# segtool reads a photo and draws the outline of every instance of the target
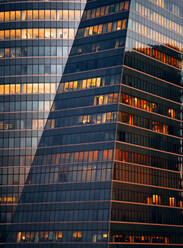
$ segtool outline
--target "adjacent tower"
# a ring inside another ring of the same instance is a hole
[[[29,1],[1,0],[0,3],[0,224],[0,242],[4,242],[7,236],[8,227],[11,223],[17,204],[18,203],[38,145],[59,83],[69,54],[82,13],[85,6],[85,1]]]
[[[38,146],[18,204],[8,231],[7,239],[2,242],[2,246],[7,248],[38,247],[88,248],[155,247],[183,247],[183,203],[182,178],[183,174],[182,153],[182,60],[183,44],[182,40],[183,16],[183,1],[169,0],[108,0],[104,1],[94,0],[88,0],[70,53]]]

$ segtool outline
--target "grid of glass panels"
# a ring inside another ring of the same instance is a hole
[[[182,77],[182,29],[183,28],[181,16],[183,5],[182,1],[152,0],[147,1],[131,0],[130,12],[126,42],[124,66],[119,107],[115,161],[113,172],[112,205],[111,212],[110,239],[110,247],[162,247],[166,245],[170,247],[182,247],[183,241],[183,234],[182,230],[183,218],[182,210],[183,206],[182,181]]]
[[[179,0],[170,1],[166,0],[131,1],[111,0],[107,2],[88,0],[76,37],[43,132],[15,214],[5,247],[76,247],[81,248],[90,247],[94,248],[149,247],[182,247],[183,241],[182,225],[183,221],[182,210],[183,206],[182,183],[182,85],[181,77],[182,61],[182,23],[181,16],[183,5]],[[8,96],[10,91],[17,96],[17,87],[3,85],[3,91]],[[39,130],[43,123],[37,118],[34,123],[34,129]],[[40,89],[25,86],[29,93]],[[5,197],[1,199],[12,204],[12,200]],[[52,19],[57,18],[58,13],[54,12]],[[39,20],[38,16],[32,17],[32,21]],[[14,171],[10,170],[8,174],[14,176]],[[21,95],[25,89],[20,87]],[[39,40],[40,29],[38,35],[35,39]],[[1,54],[7,54],[4,49]],[[2,128],[6,127],[3,122]]]
[[[116,132],[116,126],[121,79],[123,58],[128,19],[129,1],[111,0],[107,2],[99,1],[87,2],[83,18],[81,22],[56,95],[48,117],[46,125],[38,146],[34,160],[20,199],[20,202],[15,213],[12,227],[9,232],[7,245],[11,244],[17,247],[29,246],[56,247],[108,247],[109,235],[110,204],[112,173]],[[41,123],[36,121],[34,125],[36,129]],[[86,17],[90,11],[92,16]],[[95,15],[93,11],[100,13]]]
[[[22,1],[18,3],[15,1],[0,1],[0,248],[6,241],[8,232],[11,227],[12,220],[25,183],[44,128],[46,124],[49,112],[69,54],[85,5],[85,1],[60,1],[56,2],[46,1]],[[61,234],[55,233],[55,239],[59,239]]]

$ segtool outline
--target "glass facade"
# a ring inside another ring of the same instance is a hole
[[[182,188],[183,184],[182,177],[182,91],[182,81],[181,77],[183,44],[182,37],[183,21],[182,23],[183,3],[179,1],[155,0],[151,1],[139,0],[131,0],[129,20],[125,48],[125,55],[120,93],[115,156],[113,171],[113,181],[111,201],[110,238],[110,247],[116,248],[120,247],[183,247],[183,195]]]
[[[0,98],[2,97],[1,113],[4,118],[0,126],[3,134],[2,145],[2,190],[1,205],[2,211],[1,240],[0,247],[7,248],[40,247],[87,248],[158,247],[183,247],[183,203],[182,106],[183,102],[182,93],[182,55],[183,49],[182,34],[183,2],[176,0],[110,0],[104,1],[88,0],[86,4],[78,1],[26,3],[17,9],[6,7],[0,11],[0,18],[2,25],[0,32],[0,54],[2,60]],[[24,65],[27,69],[25,76],[23,72]],[[27,172],[22,174],[21,168]],[[24,56],[24,49],[28,52]]]
[[[2,243],[6,241],[8,231],[21,196],[34,157],[53,102],[72,44],[85,6],[85,1],[17,1],[13,0],[5,1],[0,0],[0,5],[0,224],[0,242]]]

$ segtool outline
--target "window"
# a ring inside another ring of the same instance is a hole
[[[153,204],[157,205],[161,204],[161,196],[156,194],[153,194],[152,197],[148,197],[147,200],[147,204]]]
[[[10,20],[13,21],[16,19],[15,16],[16,11],[15,13],[15,11],[11,11],[10,14]]]
[[[16,11],[16,20],[19,20],[17,21],[21,20],[21,11]]]
[[[174,109],[169,108],[168,111],[168,116],[172,118],[176,118],[176,113]]]
[[[80,240],[78,239],[82,239],[82,232],[73,232],[73,239]]]
[[[172,206],[176,206],[176,204],[175,197],[169,197],[169,205]]]
[[[10,19],[10,17],[9,12],[5,12],[4,15],[5,22],[9,21]]]
[[[27,20],[32,20],[32,10],[27,10],[27,16],[26,14]]]
[[[63,233],[61,232],[56,232],[56,241],[58,241],[62,240],[63,236]]]

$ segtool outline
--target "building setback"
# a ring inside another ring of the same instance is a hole
[[[40,248],[44,247],[61,248],[122,248],[183,247],[183,201],[182,122],[182,60],[183,44],[182,40],[183,30],[183,2],[179,0],[105,0],[88,0],[86,4],[79,4],[80,9],[85,8],[73,43],[68,41],[70,33],[73,36],[77,26],[72,23],[69,13],[67,22],[62,21],[59,27],[50,25],[57,22],[48,21],[51,43],[47,35],[47,30],[44,31],[44,42],[33,43],[37,38],[33,33],[29,39],[29,28],[23,28],[27,23],[22,18],[17,30],[22,30],[20,39],[32,42],[32,49],[49,41],[52,49],[54,40],[58,40],[55,46],[72,46],[69,56],[63,61],[66,65],[55,95],[53,94],[51,99],[53,103],[44,123],[44,130],[39,133],[40,140],[32,156],[32,163],[27,164],[16,162],[4,164],[5,158],[1,167],[9,180],[11,171],[15,179],[16,169],[28,168],[23,180],[15,186],[11,184],[7,187],[9,181],[3,184],[2,208],[2,213],[11,211],[12,217],[6,225],[0,225],[2,231],[0,247],[7,248]],[[4,130],[2,151],[8,152],[17,151],[21,159],[21,149],[16,149],[17,131]],[[77,1],[58,3],[45,2],[45,6],[56,9],[56,19],[62,14],[64,19],[64,10],[69,9],[68,13],[76,9]],[[5,96],[7,87],[5,83],[2,93],[2,100],[7,98],[23,106],[29,96],[27,92],[20,92],[16,95],[9,85],[9,96]],[[2,61],[5,65],[5,78],[12,79],[11,70],[7,71],[5,63],[13,63],[14,58],[7,58],[5,47]],[[34,71],[41,70],[41,57],[33,60],[31,79],[34,78]],[[44,105],[50,94],[34,94],[33,88],[37,82],[33,81],[31,100],[41,96]],[[17,109],[10,104],[8,116],[13,120],[20,118],[13,112]],[[17,194],[17,188],[19,194],[16,203],[7,201],[7,192],[12,189],[12,200]],[[20,132],[33,141],[35,135],[33,130],[22,130]],[[54,57],[44,71],[47,76],[47,69],[52,74]],[[12,32],[3,31],[4,39],[11,38]],[[19,112],[19,116],[25,115],[34,110],[26,108],[27,112]],[[22,85],[29,84],[26,77],[19,85],[22,91]],[[2,116],[7,116],[6,106],[9,100],[6,101]],[[38,28],[38,39],[42,39],[42,30]],[[38,3],[28,3],[38,9]],[[30,58],[25,60],[29,70]],[[31,21],[32,25],[37,25],[42,23]],[[15,141],[11,147],[12,133]],[[48,80],[49,86],[53,77],[51,75]],[[7,9],[2,20],[6,20]],[[23,41],[19,44],[16,40],[22,50]],[[52,37],[52,28],[56,36]],[[41,48],[36,50],[39,56]],[[16,58],[16,67],[20,64]],[[68,36],[64,40],[65,32]],[[26,111],[21,108],[17,111]],[[19,76],[17,80],[25,77]],[[45,9],[44,19],[47,13]],[[10,76],[6,76],[9,71]]]

